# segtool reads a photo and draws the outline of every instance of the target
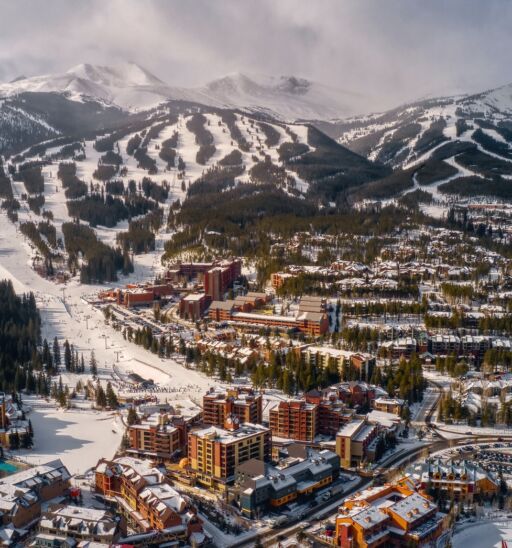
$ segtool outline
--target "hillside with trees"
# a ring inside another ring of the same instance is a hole
[[[41,321],[33,293],[25,294],[19,296],[15,294],[11,281],[2,280],[0,284],[0,364],[0,389],[5,392],[10,392],[14,389],[16,373],[18,366],[27,366],[38,352],[38,346],[41,342]]]
[[[133,266],[129,257],[128,253],[124,253],[119,249],[113,249],[99,240],[93,230],[85,225],[73,223],[64,223],[61,228],[64,235],[65,247],[69,255],[69,262],[71,269],[80,269],[80,278],[82,283],[100,283],[116,281],[118,271],[122,270],[125,275],[133,271]]]

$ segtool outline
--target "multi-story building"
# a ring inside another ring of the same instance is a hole
[[[201,422],[202,414],[200,407],[182,400],[179,411],[169,404],[143,404],[138,406],[138,422],[127,427],[128,440],[127,453],[133,456],[147,458],[160,463],[167,463],[187,455],[188,432],[192,425]]]
[[[397,415],[400,416],[405,405],[405,401],[401,399],[397,398],[390,398],[380,397],[375,399],[374,403],[374,407],[376,410]]]
[[[415,338],[409,337],[403,337],[389,341],[386,341],[381,344],[381,348],[386,350],[392,360],[396,361],[402,358],[410,359],[412,355],[418,352],[418,342]]]
[[[166,279],[174,283],[181,283],[196,280],[198,284],[204,284],[204,292],[210,300],[222,300],[226,292],[236,279],[240,277],[242,263],[238,258],[234,260],[222,260],[206,263],[180,263],[170,268],[166,274]]]
[[[0,528],[12,524],[13,527],[22,529],[41,515],[41,504],[55,498],[64,496],[69,488],[70,473],[59,459],[11,475],[0,479]]]
[[[210,302],[210,298],[204,293],[191,293],[180,299],[179,310],[180,316],[191,321],[195,321],[201,319]]]
[[[226,292],[236,279],[240,277],[241,273],[241,260],[236,260],[234,261],[223,261],[214,266],[205,273],[204,280],[204,285],[205,293],[213,300],[222,300]]]
[[[325,311],[326,307],[326,300],[324,297],[312,296],[305,295],[301,299],[299,303],[299,313],[312,312],[319,313]]]
[[[368,380],[375,365],[375,357],[367,353],[355,352],[327,347],[310,345],[311,346],[302,347],[301,351],[301,355],[307,365],[313,365],[319,368],[328,368],[332,362],[336,364],[338,371],[342,374],[352,371],[356,373],[357,378]],[[354,378],[352,375],[344,378]]]
[[[283,438],[307,442],[313,442],[318,432],[318,405],[302,400],[289,400],[280,402],[277,406],[270,410],[269,415],[269,424],[273,436]]]
[[[350,381],[348,382],[339,383],[328,388],[323,392],[326,398],[336,397],[352,408],[371,408],[376,397],[379,392],[384,396],[386,392],[373,385],[358,381]]]
[[[207,486],[221,489],[234,480],[236,468],[242,463],[252,459],[257,459],[268,462],[270,455],[271,437],[270,430],[263,426],[246,423],[240,426],[237,420],[231,422],[232,430],[227,430],[212,426],[208,428],[189,432],[188,455],[190,468],[194,471],[197,481]]]
[[[437,334],[429,335],[425,332],[421,332],[417,338],[404,337],[383,342],[381,348],[386,349],[390,357],[396,361],[402,357],[410,358],[413,353],[424,354],[430,354],[432,357],[453,355],[457,357],[463,357],[471,363],[477,365],[481,363],[487,350],[491,348],[501,348],[510,349],[511,345],[509,339],[500,339],[495,337],[480,335],[466,335],[459,337],[453,334]]]
[[[459,337],[455,335],[436,334],[430,337],[430,352],[434,355],[445,355],[454,354],[457,356],[459,355],[460,347],[461,342]]]
[[[12,396],[4,393],[0,391],[0,447],[10,448],[11,436],[16,434],[22,446],[26,438],[31,438],[32,432],[29,423],[25,418],[20,404],[13,400]]]
[[[262,398],[261,394],[257,394],[252,388],[233,388],[228,390],[211,388],[207,394],[203,396],[203,421],[205,424],[212,425],[224,428],[228,419],[236,418],[240,424],[245,423],[260,424],[262,421]]]
[[[437,506],[428,498],[417,493],[411,486],[404,484],[388,485],[370,488],[346,499],[340,508],[336,520],[335,544],[343,548],[364,548],[381,546],[392,547],[415,546],[432,546],[447,527],[447,516],[439,512]]]
[[[177,541],[188,541],[195,545],[200,544],[202,536],[202,523],[193,507],[174,489],[170,486],[161,471],[150,466],[148,462],[128,457],[121,457],[111,461],[104,459],[100,460],[95,470],[95,485],[96,491],[103,494],[115,503],[120,514],[124,516],[130,526],[141,532],[160,531],[160,540]]]
[[[319,312],[299,312],[296,318],[296,328],[300,331],[309,335],[317,337],[325,334],[329,328],[329,323],[327,314],[323,311]]]
[[[328,485],[339,476],[339,457],[333,452],[328,450],[316,451],[305,447],[301,447],[303,453],[301,457],[291,458],[286,462],[277,466],[273,466],[260,460],[249,460],[238,467],[236,473],[236,482],[239,493],[239,503],[243,514],[253,518],[268,509],[277,510],[284,505],[305,497]]]
[[[249,292],[246,294],[237,296],[234,300],[234,305],[242,311],[247,312],[260,307],[264,305],[269,301],[269,297],[266,293],[260,292]]]
[[[336,453],[339,454],[341,466],[348,468],[358,466],[365,461],[371,461],[374,457],[370,450],[372,442],[377,438],[380,429],[375,425],[371,424],[364,418],[355,418],[350,422],[343,426],[336,436]]]
[[[186,450],[188,426],[185,420],[180,417],[174,417],[170,418],[164,413],[155,415],[156,420],[144,420],[139,424],[130,425],[127,430],[129,445],[127,452],[132,455],[142,457],[150,458],[158,462],[168,462],[186,454]]]
[[[214,321],[218,322],[231,321],[234,310],[234,300],[227,300],[225,301],[213,301],[209,308],[209,318]]]
[[[291,330],[296,329],[309,335],[314,336],[322,335],[326,333],[329,326],[327,314],[323,311],[319,312],[300,312],[295,316],[287,316],[271,314],[266,314],[243,311],[244,303],[232,301],[213,301],[210,306],[209,311],[209,318],[215,321],[226,321],[235,322],[240,325],[268,327],[283,330]]]
[[[492,341],[491,337],[470,335],[465,335],[461,337],[461,354],[466,357],[473,360],[475,364],[480,364],[486,352],[492,345]]]
[[[317,405],[317,434],[334,437],[343,425],[350,421],[354,414],[354,410],[348,409],[346,404],[339,398],[335,392],[324,392],[314,389],[305,394],[304,398],[307,403]]]
[[[476,464],[468,461],[454,462],[446,462],[436,459],[412,466],[407,472],[409,478],[414,481],[418,490],[424,493],[435,492],[445,495],[446,500],[456,500],[469,504],[473,503],[475,496],[490,497],[497,494],[499,490],[499,480]]]
[[[148,284],[142,285],[129,284],[123,289],[109,289],[99,293],[99,298],[105,301],[111,301],[127,307],[143,306],[150,305],[171,295],[174,291],[172,286],[167,284],[152,285]]]
[[[73,539],[78,542],[83,541],[109,546],[116,542],[122,534],[126,534],[125,520],[116,520],[113,515],[105,510],[75,506],[66,506],[59,504],[51,506],[42,516],[38,526],[39,533],[37,537],[41,540],[45,534],[52,537],[53,547],[59,540]],[[34,544],[39,547],[42,544]]]
[[[297,277],[295,274],[293,274],[285,272],[275,272],[271,274],[271,284],[274,289],[278,289],[283,286],[286,280]]]

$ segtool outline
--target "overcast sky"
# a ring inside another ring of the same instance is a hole
[[[109,64],[128,60],[136,62],[172,85],[198,85],[231,72],[298,75],[348,90],[379,97],[379,107],[429,95],[481,90],[512,81],[512,3],[507,0],[314,0],[50,0],[0,0],[0,81],[7,81],[22,74],[26,76],[62,71],[82,62]]]

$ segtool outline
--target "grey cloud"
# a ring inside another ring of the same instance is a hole
[[[0,80],[6,81],[22,74],[29,75],[60,71],[82,62],[107,64],[127,60],[135,61],[173,85],[198,85],[233,71],[278,74],[295,74],[374,97],[375,109],[425,95],[484,89],[512,81],[512,72],[509,59],[512,48],[512,3],[505,0],[318,0],[202,0],[188,1],[138,0],[86,0],[79,2],[64,0],[19,0],[15,2],[0,0]]]

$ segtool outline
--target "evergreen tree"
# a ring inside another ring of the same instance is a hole
[[[71,372],[75,372],[77,364],[76,361],[76,354],[75,349],[73,344],[72,343],[70,347],[71,357],[71,361],[70,370]]]
[[[46,337],[43,342],[42,353],[42,360],[45,365],[48,365],[49,361],[50,352],[48,343]]]
[[[59,377],[59,383],[58,385],[56,399],[58,403],[61,407],[66,407],[67,403],[66,392],[63,386],[62,377]]]
[[[91,375],[95,378],[97,377],[97,362],[95,357],[94,350],[91,351],[89,366]]]
[[[282,391],[288,395],[292,395],[294,393],[293,386],[293,381],[291,372],[287,369],[284,369],[283,373],[282,384]]]
[[[21,367],[17,366],[15,375],[14,384],[14,388],[16,392],[20,392],[24,386],[25,385],[24,376],[25,376]]]
[[[117,409],[119,405],[117,397],[114,391],[110,382],[108,382],[107,385],[106,390],[106,394],[107,406],[111,408],[112,409]]]
[[[27,369],[25,379],[25,391],[29,393],[32,393],[36,391],[37,385],[37,381],[33,372],[32,368],[29,366]]]
[[[107,400],[105,392],[100,384],[99,383],[96,392],[96,406],[103,409],[108,406],[107,405]]]
[[[65,369],[70,372],[71,368],[72,356],[71,349],[70,345],[67,339],[66,339],[64,343],[64,361]]]
[[[132,425],[137,424],[139,423],[139,419],[135,409],[132,405],[128,410],[127,420],[127,424],[131,426]]]
[[[54,363],[57,368],[61,365],[61,359],[60,348],[58,340],[56,336],[55,337],[53,343],[53,359]]]
[[[127,433],[125,433],[122,438],[121,443],[121,449],[123,450],[127,450],[130,446],[130,442]]]

